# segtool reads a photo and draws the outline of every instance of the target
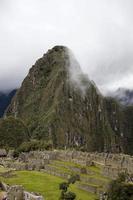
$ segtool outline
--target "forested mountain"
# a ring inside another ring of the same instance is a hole
[[[68,48],[61,46],[56,46],[45,54],[33,65],[13,99],[5,114],[5,123],[11,115],[14,119],[20,120],[28,130],[30,137],[36,139],[41,140],[52,141],[54,147],[62,148],[66,147],[80,149],[88,151],[124,152],[128,153],[132,153],[132,122],[131,117],[127,122],[128,112],[132,113],[132,108],[129,110],[120,105],[112,98],[104,98],[100,93],[96,86],[82,71],[76,60]]]

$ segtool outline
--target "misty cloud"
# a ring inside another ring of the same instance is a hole
[[[77,60],[73,54],[71,50],[68,49],[67,53],[69,57],[69,61],[68,65],[70,66],[67,66],[69,70],[68,73],[69,71],[69,78],[68,82],[69,80],[73,86],[77,89],[80,89],[81,93],[82,91],[83,96],[85,95],[87,90],[90,86],[91,83],[87,74],[83,73],[83,72]]]
[[[53,0],[0,0],[0,28],[1,26],[0,36],[0,89],[7,89],[17,87],[19,87],[22,80],[28,72],[29,68],[33,65],[37,58],[41,57],[48,49],[56,45],[64,45],[69,47],[73,52],[77,58],[84,72],[88,74],[89,78],[94,80],[99,87],[103,92],[107,92],[109,90],[113,90],[119,87],[124,87],[133,88],[133,21],[133,11],[132,13],[133,4],[133,0],[92,0]]]

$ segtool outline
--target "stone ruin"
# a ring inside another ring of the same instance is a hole
[[[19,200],[23,200],[24,198],[24,191],[22,186],[15,186],[17,185],[9,187],[9,189],[7,191],[7,195],[6,199],[9,200],[16,200],[14,199]]]
[[[4,149],[0,149],[0,157],[6,157],[7,155],[7,151]]]
[[[0,186],[1,190],[7,193],[4,194],[4,195],[2,200],[43,200],[45,199],[41,196],[37,194],[33,193],[32,193],[25,191],[23,187],[19,185],[9,186],[4,183],[1,183]]]
[[[125,172],[131,175],[133,174],[133,156],[122,154],[103,153],[98,153],[96,152],[92,153],[76,151],[59,151],[58,154],[58,158],[56,159],[72,162],[85,166],[92,166],[90,165],[100,166],[103,176],[106,176],[112,178],[116,178],[120,172]]]
[[[41,171],[57,176],[61,177],[67,180],[69,175],[66,171],[62,171],[52,165],[53,161],[56,160],[70,162],[81,165],[79,166],[81,167],[69,166],[71,171],[78,173],[94,175],[93,174],[86,166],[99,166],[101,170],[101,174],[106,177],[108,177],[112,179],[117,178],[118,174],[121,172],[125,172],[129,175],[130,181],[133,176],[133,156],[122,154],[100,153],[95,152],[93,153],[77,151],[73,150],[74,151],[66,150],[55,150],[53,151],[33,151],[25,153],[21,153],[17,159],[13,158],[9,156],[1,158],[0,159],[0,165],[2,165],[11,169],[11,173],[7,174],[2,174],[5,175],[12,176],[14,170],[36,170]],[[101,191],[95,187],[90,186],[92,185],[96,183],[101,186],[103,180],[99,180],[95,178],[85,177],[87,176],[81,176],[81,180],[82,184],[80,183],[78,187],[81,189],[85,189],[87,191],[94,193],[101,194]],[[25,195],[23,200],[28,200],[33,199],[38,200],[42,200],[41,197],[31,193],[27,192],[24,191],[23,195]],[[91,185],[87,185],[86,183],[90,183]],[[105,184],[104,182],[103,185]],[[105,187],[106,189],[106,184]]]
[[[56,153],[51,151],[30,151],[32,152],[25,153],[21,153],[18,159],[17,160],[10,157],[8,157],[0,159],[0,165],[4,166],[5,167],[14,169],[19,170],[38,170],[44,169],[45,165],[49,164],[51,160],[57,159],[56,158]]]
[[[33,151],[25,153],[21,153],[19,156],[17,160],[12,158],[12,157],[7,156],[6,158],[0,158],[0,165],[2,165],[6,167],[18,170],[39,170],[37,171],[43,170],[47,170],[47,166],[54,160],[59,160],[77,163],[84,167],[85,166],[90,166],[94,165],[99,166],[101,167],[102,173],[105,176],[112,178],[116,178],[120,172],[125,172],[129,174],[133,174],[133,156],[122,154],[101,153],[97,153],[97,152],[93,153],[76,151],[65,150],[55,150],[53,151]]]

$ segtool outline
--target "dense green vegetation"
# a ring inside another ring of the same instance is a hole
[[[30,135],[29,134],[28,128],[27,128],[22,120],[16,119],[12,117],[7,117],[9,118],[1,119],[0,122],[0,147],[9,148],[9,147],[11,148],[15,148],[17,147],[25,141],[25,142],[29,140]]]
[[[24,142],[14,150],[14,157],[16,157],[22,152],[27,152],[39,150],[51,150],[53,146],[53,145],[52,141],[36,140],[31,140],[27,142]]]

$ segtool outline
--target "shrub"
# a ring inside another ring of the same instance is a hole
[[[64,182],[59,185],[59,189],[64,191],[65,192],[66,192],[69,186],[70,185],[66,182]]]
[[[59,200],[74,200],[76,198],[76,194],[72,192],[68,191],[69,186],[70,184],[74,184],[76,181],[80,180],[80,179],[79,175],[72,175],[68,180],[68,182],[64,182],[59,185],[59,189],[62,190]]]
[[[64,195],[64,200],[74,200],[76,198],[76,194],[72,192],[66,192]]]
[[[51,141],[35,140],[30,140],[32,141],[22,143],[14,152],[14,157],[18,156],[19,154],[19,153],[23,152],[27,152],[39,150],[47,150],[52,149],[52,143]]]
[[[108,200],[132,200],[133,198],[133,185],[129,183],[127,183],[125,182],[126,178],[126,175],[123,173],[119,175],[118,179],[111,181],[111,182],[108,189],[107,193],[108,197]]]
[[[74,184],[75,182],[80,180],[80,177],[77,173],[76,175],[72,175],[68,180],[69,185],[70,184]]]

